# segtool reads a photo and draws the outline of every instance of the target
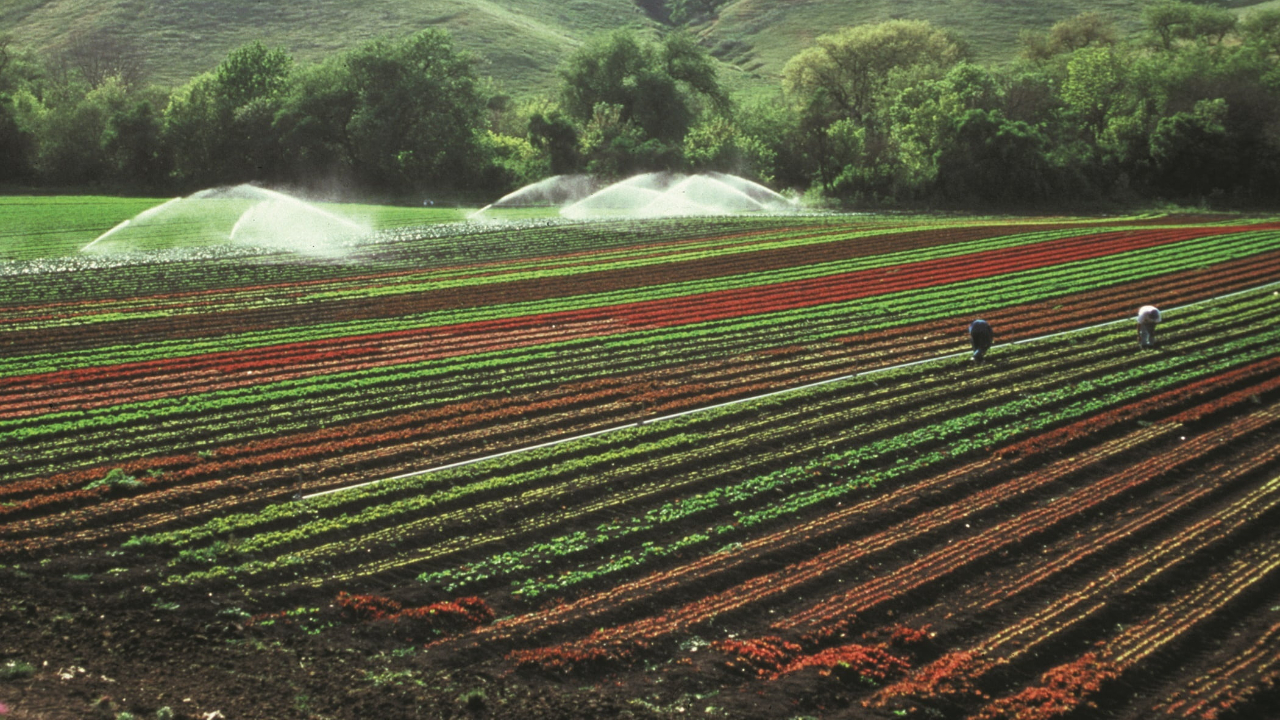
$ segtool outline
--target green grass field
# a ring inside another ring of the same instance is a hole
[[[102,196],[0,196],[0,261],[63,257],[77,254],[87,245],[122,222],[168,202],[170,198],[129,198]],[[243,200],[203,200],[166,215],[163,221],[175,229],[167,241],[185,244],[208,244],[225,241],[237,219],[251,204]],[[447,207],[410,207],[325,203],[317,206],[327,211],[362,222],[375,229],[381,229],[464,220],[472,209]]]

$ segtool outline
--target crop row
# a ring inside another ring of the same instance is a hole
[[[642,244],[617,250],[607,248],[565,253],[562,247],[553,255],[439,268],[422,269],[420,261],[407,269],[380,268],[376,273],[326,275],[312,280],[293,276],[286,270],[272,282],[223,283],[226,289],[171,292],[172,273],[157,277],[156,292],[136,287],[117,300],[101,299],[16,306],[7,310],[0,318],[16,330],[24,317],[40,323],[98,322],[189,314],[206,310],[218,312],[279,307],[290,309],[320,301],[455,288],[474,283],[507,283],[586,272],[599,275],[610,270],[623,271],[654,262],[678,262],[703,268],[721,266],[719,273],[731,272],[732,264],[704,262],[725,253],[746,254],[750,260],[774,255],[790,266],[813,261],[804,252],[778,252],[814,243],[827,255],[833,250],[822,246],[836,244],[855,256],[869,252],[865,238],[881,233],[894,233],[894,244],[910,247],[914,237],[926,237],[931,244],[947,244],[955,234],[947,232],[907,233],[891,230],[872,231],[835,230],[771,233],[744,242],[740,233],[707,239],[704,233],[687,240]],[[542,249],[522,237],[519,245],[528,251]],[[201,268],[217,277],[219,268]],[[987,235],[1001,230],[988,227]],[[229,266],[238,275],[242,270]]]
[[[795,287],[794,282],[811,283],[822,277],[835,278],[844,292],[824,298],[826,303],[882,294],[894,289],[912,287],[900,282],[874,287],[857,286],[845,272],[832,276],[829,270],[802,268],[809,279],[788,281],[785,276],[767,277],[745,274],[726,287],[725,279],[680,283],[666,283],[640,291],[636,288],[545,300],[486,303],[477,307],[422,314],[403,314],[392,320],[368,320],[307,326],[300,330],[284,329],[259,333],[245,333],[198,342],[184,341],[178,353],[161,342],[140,359],[138,347],[132,346],[118,359],[136,362],[153,353],[184,357],[196,352],[223,352],[238,348],[356,335],[369,336],[491,320],[516,320],[528,316],[545,316],[547,322],[571,322],[595,319],[603,314],[618,322],[644,322],[645,311],[662,314],[664,325],[674,317],[689,323],[690,317],[670,313],[685,312],[681,307],[667,304],[679,298],[693,296],[698,307],[728,293],[724,300],[736,298],[738,303],[727,302],[728,318],[744,314],[743,303],[758,291],[750,289],[763,282],[771,296]],[[1261,231],[1176,243],[1173,258],[1206,246],[1223,245],[1215,250],[1219,262],[1237,255],[1246,247],[1257,248],[1254,253],[1274,247],[1275,233]],[[101,365],[118,363],[109,347],[84,353],[63,352],[55,356],[33,355],[21,360],[23,374],[43,372],[50,360],[54,367],[67,368],[86,362]],[[1141,266],[1138,275],[1131,269],[1125,279],[1166,272],[1173,268],[1161,269],[1161,260],[1171,253],[1151,252],[1152,266]],[[995,274],[995,268],[981,269],[981,263],[971,258],[966,271],[988,277]],[[693,318],[715,319],[717,314],[703,312]],[[920,269],[945,269],[926,262]],[[80,337],[94,328],[76,328]],[[751,308],[746,312],[759,313],[761,309]],[[15,358],[13,370],[20,370]]]
[[[1023,544],[1041,533],[1052,532],[1058,524],[1166,477],[1221,444],[1237,442],[1247,437],[1268,431],[1277,418],[1274,411],[1255,413],[1216,432],[1194,437],[1151,459],[1134,465],[1057,499],[1050,506],[1028,510],[1007,521],[993,525],[982,532],[959,541],[860,586],[829,598],[774,624],[777,629],[794,629],[806,632],[829,632],[845,618],[854,617],[900,594],[938,580],[1005,549]],[[1235,466],[1233,472],[1243,474],[1279,457],[1279,453],[1265,454]],[[1087,456],[1064,463],[1069,470],[1092,459]],[[993,492],[995,503],[1005,502],[1003,495],[1010,489],[1002,487]],[[1026,652],[1030,644],[1022,641],[1018,653]],[[1224,526],[1227,519],[1220,515],[1216,517]],[[1219,532],[1225,536],[1226,527],[1219,526]],[[974,502],[982,502],[986,498],[976,497]],[[1039,479],[1034,475],[1022,481]]]
[[[1162,716],[1202,720],[1211,720],[1228,712],[1236,711],[1253,697],[1268,688],[1280,686],[1280,655],[1274,651],[1280,644],[1280,622],[1269,627],[1241,652],[1227,658],[1215,658],[1216,662],[1191,683],[1178,689],[1168,698],[1153,709]]]
[[[1052,720],[1084,707],[1097,707],[1096,700],[1110,685],[1124,679],[1126,675],[1158,651],[1174,647],[1183,637],[1195,633],[1209,618],[1220,614],[1243,594],[1266,582],[1280,570],[1280,542],[1270,542],[1248,548],[1219,571],[1192,587],[1183,587],[1176,600],[1162,606],[1152,615],[1133,625],[1077,660],[1048,670],[1036,682],[1019,692],[993,701],[973,717],[977,720],[995,720],[999,718],[1026,718],[1030,720]]]
[[[630,561],[626,561],[625,557],[621,557],[617,560],[604,561],[604,566],[617,566],[621,562],[625,562],[630,565]],[[172,502],[172,498],[164,496],[155,497],[155,502],[159,503]],[[100,488],[95,491],[83,491],[88,495],[97,495],[101,496],[101,493],[106,491]],[[594,577],[594,575],[588,571],[588,573],[582,573],[576,576],[584,579],[589,579]],[[668,548],[674,547],[679,551],[681,546],[680,540],[675,543],[667,545]],[[81,481],[87,484],[90,480],[90,478],[85,478]],[[183,515],[183,521],[189,521],[189,516]],[[197,486],[192,489],[198,489],[198,487],[203,487],[210,483],[205,482],[202,486]],[[96,511],[99,510],[99,507],[94,507],[90,510]],[[224,502],[219,502],[218,505],[228,505]],[[564,580],[557,580],[558,584],[564,582]],[[115,501],[123,504],[126,501]],[[18,530],[18,527],[14,527],[13,530]],[[50,528],[57,526],[55,525],[50,525]],[[653,557],[649,557],[649,560],[653,560]],[[48,525],[45,523],[41,523],[41,525]],[[55,496],[54,500],[59,500]],[[42,532],[47,532],[47,530],[42,530]],[[149,480],[152,478],[144,478]],[[132,501],[128,502],[132,505]],[[435,550],[439,550],[439,548],[435,548]]]
[[[1257,713],[1274,694],[1277,626],[1269,609],[1280,572],[1273,521],[1280,516],[1280,330],[1274,326],[1280,233],[1275,224],[979,223],[944,229],[792,218],[579,227],[560,223],[456,235],[410,231],[366,239],[354,264],[289,264],[269,254],[210,262],[205,280],[178,254],[52,277],[60,293],[0,306],[0,376],[0,571],[104,598],[141,593],[158,607],[247,607],[246,633],[289,644],[304,633],[418,646],[412,664],[424,673],[606,673],[657,701],[685,679],[716,684],[730,705],[753,698],[806,711],[967,717],[1080,718],[1116,699],[1129,711],[1174,718]],[[1159,350],[1137,352],[1130,316],[1147,301],[1165,309]],[[965,324],[976,315],[994,322],[999,343],[985,363],[965,362]]]
[[[208,418],[222,403],[215,405],[208,401],[203,402],[197,397],[187,396],[175,399],[181,402],[167,401],[171,409],[167,412],[157,403],[145,403],[133,405],[137,410],[129,411],[128,406],[106,409],[99,412],[91,411],[74,413],[85,419],[57,424],[58,414],[44,415],[38,419],[46,428],[23,430],[16,428],[12,431],[30,440],[33,431],[39,434],[55,433],[68,437],[75,434],[79,444],[92,447],[92,436],[84,436],[93,425],[102,425],[106,433],[110,427],[116,431],[112,436],[114,443],[119,441],[118,430],[122,427],[135,427],[140,434],[145,426],[138,423],[163,421],[168,415]],[[234,400],[234,394],[227,396],[232,403],[231,407],[249,401],[249,407],[269,402],[274,403],[282,400],[292,403],[296,406],[289,409],[290,415],[307,409],[296,407],[301,396],[287,383],[277,383],[272,391],[253,386],[238,392],[245,400]],[[308,394],[315,397],[333,389],[336,385],[341,384],[353,389],[358,386],[362,392],[367,392],[369,383],[361,383],[348,375],[343,375],[339,384],[338,379],[320,384]],[[607,343],[609,350],[621,350],[656,339],[651,337],[637,337],[633,335],[612,343]],[[418,369],[416,380],[421,381],[421,368],[415,365],[393,369],[401,376],[405,376]],[[500,362],[509,363],[526,363],[530,356],[517,353],[515,357]],[[483,367],[490,364],[474,356],[467,356],[468,365]],[[677,339],[700,348],[706,345],[697,342],[698,335]],[[384,385],[395,380],[386,378],[386,368],[381,377],[371,377],[375,383]],[[936,294],[931,294],[919,300],[925,303],[938,300]],[[681,332],[667,333],[671,335],[689,335],[683,327]],[[467,372],[465,365],[454,372]],[[94,414],[100,414],[102,419],[92,419]],[[18,420],[6,424],[25,424]],[[748,321],[746,330],[754,323]],[[730,327],[716,330],[734,330]],[[736,337],[741,334],[727,333]],[[670,346],[671,341],[662,344]],[[638,333],[643,336],[652,334]]]
[[[1275,541],[1252,546],[1231,564],[1193,588],[1185,588],[1186,571],[1173,578],[1172,602],[1156,605],[1149,616],[1128,617],[1119,625],[1104,621],[1100,626],[1120,628],[1120,635],[1070,662],[1053,667],[1029,688],[992,702],[972,717],[1049,718],[1091,705],[1114,682],[1162,651],[1177,645],[1185,636],[1204,633],[1202,627],[1209,619],[1219,618],[1243,593],[1256,592],[1276,576]],[[900,706],[905,695],[927,707],[963,706],[984,700],[983,676],[1022,657],[1043,656],[1043,643],[1014,644],[1014,656],[993,659],[983,650],[956,650],[921,668],[909,671],[901,661],[873,663],[865,653],[869,646],[855,644],[805,650],[833,633],[825,633],[796,645],[775,637],[761,645],[755,662],[778,668],[822,666],[825,658],[851,650],[858,662],[839,667],[856,678],[878,680],[907,671],[907,677],[877,694],[870,704]],[[1207,547],[1231,545],[1244,529],[1257,529],[1265,517],[1274,517],[1280,498],[1278,478],[1253,489],[1191,528],[1187,538],[1180,535],[1162,544],[1156,553],[1187,555]],[[626,663],[638,655],[650,656],[658,640],[652,634],[634,637],[606,630],[593,633],[586,641],[513,652],[507,657],[518,666],[570,672],[587,656],[595,668],[606,662]],[[1274,672],[1274,653],[1265,648],[1265,637],[1242,653],[1217,682],[1201,681],[1200,694],[1222,702],[1222,710],[1248,701]],[[1148,564],[1136,568],[1106,569],[1078,595],[1065,596],[1058,604],[1079,604],[1092,612],[1112,606],[1097,601],[1096,587],[1109,585],[1118,575],[1122,585],[1135,578],[1139,583],[1109,593],[1116,597],[1150,596],[1147,585],[1163,571]],[[1225,489],[1240,483],[1261,468],[1275,467],[1280,451],[1273,447],[1260,458],[1241,451],[1197,470],[1194,479],[1212,478]],[[1203,446],[1232,448],[1242,426],[1262,422],[1256,428],[1273,427],[1279,417],[1275,405],[1202,441]],[[741,624],[732,615],[716,614],[716,632],[731,632]],[[980,594],[1006,601],[1006,587],[985,586]],[[755,653],[753,643],[724,641],[740,651]],[[1110,540],[1125,549],[1133,544],[1118,532]],[[657,623],[665,623],[670,611],[651,608]],[[1162,517],[1140,518],[1146,524],[1161,524]],[[1191,487],[1203,497],[1214,489],[1201,490],[1192,480]],[[1053,583],[1044,589],[1060,594],[1061,583]],[[1153,465],[1164,465],[1158,452],[1150,457]],[[1164,435],[1178,431],[1176,423],[1164,427]],[[1080,628],[1081,620],[1064,623],[1064,628]],[[1193,706],[1203,713],[1209,706],[1200,702]],[[1174,494],[1175,506],[1187,504]],[[1264,438],[1275,431],[1262,429]],[[457,643],[442,643],[442,650]],[[489,635],[487,628],[476,634]]]
[[[41,413],[59,403],[74,403],[79,407],[104,406],[168,395],[199,393],[205,389],[271,382],[312,375],[349,371],[358,367],[387,366],[420,358],[435,345],[441,348],[433,352],[475,352],[485,345],[465,342],[471,335],[432,339],[431,344],[415,342],[369,342],[358,339],[340,345],[304,346],[271,354],[255,352],[252,360],[232,364],[215,357],[196,358],[186,366],[141,364],[134,373],[116,367],[116,380],[90,384],[92,376],[75,373],[76,385],[60,386],[46,384],[22,388],[22,406],[10,409],[9,416]],[[1099,315],[1080,314],[1119,289],[1112,287],[1107,295],[1095,297],[1092,305],[1075,300],[1057,312],[1049,323],[1015,307],[1005,322],[997,322],[1002,338],[1053,330],[1065,322],[1089,322]],[[1268,278],[1273,266],[1251,260],[1225,264],[1216,272],[1194,271],[1190,274],[1207,281],[1229,275],[1242,286]],[[1124,286],[1125,293],[1102,306],[1113,312],[1136,302],[1152,289],[1138,283]],[[1198,299],[1179,277],[1165,277],[1158,282],[1165,296]],[[601,325],[583,325],[580,330],[571,325],[563,326],[564,338],[572,332],[601,332]],[[553,337],[548,333],[529,334],[528,344]],[[1218,283],[1198,292],[1217,292],[1232,286]],[[1127,305],[1119,302],[1123,297],[1131,298]],[[148,373],[130,380],[135,373]],[[993,319],[1004,320],[998,313]],[[510,342],[511,334],[502,336]]]
[[[1024,416],[1041,423],[1058,422],[1058,414],[1051,412],[1046,415],[1028,415],[1037,408],[1050,407],[1075,393],[1094,392],[1098,387],[1075,373],[1064,373],[1064,377],[1073,377],[1077,382],[1056,393],[1044,393],[1029,401],[1012,402],[996,411],[984,410],[944,422],[914,413],[903,412],[904,421],[933,423],[920,431],[908,435],[894,434],[892,421],[882,430],[875,429],[874,424],[850,425],[851,418],[875,414],[880,411],[874,403],[856,404],[854,414],[847,417],[807,402],[803,407],[821,413],[812,429],[792,413],[784,413],[760,423],[766,433],[776,432],[776,427],[785,427],[794,437],[808,434],[827,435],[821,428],[833,426],[846,427],[864,439],[854,455],[843,456],[829,454],[814,463],[819,467],[845,469],[896,453],[906,446],[924,451],[937,439],[949,437],[958,438],[945,453],[949,455],[962,454],[976,443],[969,435],[969,429],[991,424],[996,418]],[[263,535],[247,545],[254,548],[266,548],[275,543],[292,543],[315,534],[322,528],[325,533],[342,533],[350,528],[362,526],[376,519],[381,522],[399,515],[416,515],[424,505],[438,502],[437,498],[412,495],[407,500],[377,503],[358,515],[345,514],[318,519],[306,524],[289,523],[275,541]],[[679,508],[655,509],[656,517],[671,520],[683,517],[692,512],[707,512],[723,503],[736,504],[753,497],[775,492],[785,486],[803,480],[811,482],[811,468],[803,464],[777,474],[734,485],[721,486],[709,495],[684,499]],[[785,502],[772,502],[765,511],[739,512],[735,517],[736,526],[748,527],[788,512],[797,512],[809,506],[829,499],[828,492],[820,489],[802,492]],[[248,527],[276,521],[281,512],[298,515],[319,510],[319,506],[312,505],[305,508],[272,508],[269,513],[255,513],[221,518],[216,521],[221,529],[208,534],[219,535],[233,532],[242,533]],[[724,432],[739,433],[742,440],[733,442],[733,446],[782,446],[791,444],[750,430],[752,423],[730,425]],[[1216,369],[1223,360],[1215,358],[1213,354],[1206,354],[1184,364],[1171,362],[1159,369],[1175,381],[1198,372],[1194,368],[1176,372],[1179,365],[1187,366],[1194,362],[1203,363],[1203,367]],[[486,491],[493,485],[487,480],[478,482],[475,491],[468,491],[464,473],[483,472],[475,467],[453,472],[445,481],[433,477],[432,481],[461,483],[448,493]],[[1252,339],[1246,342],[1226,343],[1224,353],[1231,353],[1235,362],[1266,352],[1265,345],[1259,350]],[[986,393],[978,393],[964,402],[980,407],[1001,399],[1012,400],[1016,391],[997,388]],[[654,432],[668,433],[670,428],[635,429],[619,440],[632,447],[639,446],[645,433]],[[913,459],[899,470],[891,468],[882,473],[892,477],[899,473],[920,468],[921,461]],[[591,454],[602,465],[614,465],[610,454],[597,447]],[[338,507],[360,498],[328,497],[323,504]],[[911,395],[900,395],[887,401],[897,403],[902,408],[911,408]],[[1074,405],[1074,412],[1088,411],[1107,398]],[[408,528],[398,525],[385,533],[403,541]],[[571,460],[572,474],[579,474],[589,469],[579,460]],[[979,442],[989,444],[1000,437],[989,430]],[[606,530],[625,533],[627,523],[622,523]],[[548,455],[573,452],[571,448],[547,450]],[[505,483],[524,476],[501,475],[499,481]],[[698,444],[723,441],[713,436],[702,438]],[[352,552],[349,542],[334,547],[343,552]],[[671,455],[671,463],[682,463],[682,454],[676,453]],[[394,486],[378,488],[378,494],[399,490]],[[604,540],[610,532],[599,530],[594,537]],[[939,409],[943,418],[952,411],[944,404]],[[732,533],[731,527],[716,527],[720,534]],[[876,442],[865,439],[885,434],[885,440]],[[702,422],[719,421],[712,415],[698,420]],[[848,483],[840,482],[835,484],[838,492],[848,492],[841,489]],[[482,505],[472,511],[483,518]],[[804,444],[790,450],[803,452]],[[618,480],[611,478],[609,484],[616,487]],[[742,408],[722,412],[743,412]],[[510,500],[503,500],[500,504],[510,505]],[[552,470],[550,478],[560,474]]]
[[[998,523],[964,541],[952,543],[892,573],[882,574],[871,581],[834,595],[772,624],[772,629],[824,635],[839,633],[845,621],[927,583],[934,583],[983,558],[1020,545],[1036,534],[1052,531],[1060,523],[1133,490],[1199,457],[1206,449],[1264,429],[1277,419],[1273,412],[1234,427],[1224,435],[1204,436],[1179,447],[1177,455],[1158,458],[1157,475],[1141,465],[1074,492],[1049,506],[1022,514],[1004,523]],[[936,533],[966,517],[980,517],[984,509],[1008,502],[1010,492],[1026,492],[1041,482],[1058,478],[1059,469],[1044,479],[1034,476],[1012,486],[1001,486],[974,498],[974,506],[952,507],[914,517],[902,528],[847,543],[774,573],[765,574],[689,604],[618,627],[593,632],[583,645],[649,642],[676,632],[688,631],[712,618],[723,618],[745,607],[757,606],[790,590],[810,584],[874,553],[902,544],[905,539]],[[1261,510],[1250,505],[1243,514],[1242,522],[1252,521]],[[1023,640],[1017,652],[1027,652],[1030,644]]]
[[[876,704],[891,704],[905,697],[924,702],[936,696],[930,687],[974,687],[989,673],[1005,664],[1032,657],[1047,644],[1110,608],[1107,598],[1131,595],[1163,582],[1181,583],[1176,572],[1190,564],[1187,559],[1212,547],[1229,544],[1232,537],[1255,525],[1258,519],[1274,511],[1280,501],[1280,477],[1253,487],[1226,506],[1178,533],[1126,558],[1120,565],[1105,566],[1081,588],[1068,595],[1059,595],[1037,612],[1005,625],[978,643],[950,652],[955,657],[944,657],[895,686],[887,687],[877,695]],[[1249,474],[1275,464],[1280,451],[1274,448],[1269,452],[1243,459],[1233,456],[1197,473],[1197,477],[1220,477],[1224,488],[1248,479]],[[1247,431],[1249,426],[1264,427],[1278,419],[1274,408],[1245,417],[1220,432],[1196,439],[1235,437],[1231,433]],[[989,601],[1005,601],[1026,589],[1025,581],[1019,580],[990,589]],[[1103,542],[1122,539],[1130,533],[1124,531],[1099,538]],[[1077,551],[1081,557],[1067,556],[1062,562],[1080,562],[1086,551]],[[1149,459],[1147,466],[1163,464],[1161,457]],[[1177,512],[1177,506],[1155,512]],[[1137,465],[1128,472],[1141,472],[1143,467]],[[1131,532],[1138,528],[1129,522]]]
[[[620,586],[599,596],[592,596],[574,604],[574,608],[567,607],[562,610],[555,611],[555,615],[562,614],[576,613],[588,607],[594,607],[614,609],[621,604],[623,593],[631,593],[625,586]],[[1153,386],[1149,385],[1135,392],[1132,385],[1125,385],[1125,381],[1133,381],[1133,376],[1124,377],[1122,372],[1119,377],[1115,378],[1113,384],[1120,386],[1115,399],[1103,397],[1096,401],[1086,401],[1079,403],[1077,412],[1083,411],[1088,412],[1087,408],[1095,407],[1100,403],[1114,403],[1126,397],[1133,397],[1149,391],[1159,385]],[[634,597],[642,598],[647,594],[654,591],[658,585],[658,581],[645,580],[640,586],[632,583],[641,594]],[[1189,377],[1195,377],[1195,371],[1190,374],[1170,379],[1170,385],[1175,386],[1183,382]],[[529,622],[535,622],[541,625],[548,622],[548,618],[541,615],[536,615],[529,618]],[[1267,357],[1265,346],[1258,346],[1256,357]],[[733,550],[716,556],[718,562],[724,557],[732,557]],[[1171,369],[1167,366],[1151,371],[1158,375]],[[685,576],[682,581],[695,582],[698,578]],[[726,595],[727,601],[732,601],[733,597]],[[647,590],[639,591],[639,587],[647,587]],[[1166,375],[1178,375],[1178,373],[1166,373]],[[830,498],[833,502],[839,495]],[[1049,420],[1049,422],[1061,422],[1058,420]],[[1230,361],[1226,361],[1229,367]],[[525,625],[522,621],[519,625]]]

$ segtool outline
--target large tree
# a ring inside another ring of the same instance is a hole
[[[320,182],[345,181],[353,179],[356,160],[356,146],[349,124],[360,98],[345,55],[331,57],[318,64],[302,68],[296,73],[282,98],[274,120],[274,129],[279,139],[291,182],[304,185]]]
[[[292,59],[283,49],[268,49],[260,41],[233,50],[214,71],[197,77],[174,94],[164,113],[164,139],[171,150],[179,180],[195,184],[234,183],[278,178],[283,164],[279,145],[271,126],[292,70]]]
[[[593,40],[574,53],[561,70],[561,104],[567,115],[585,128],[582,148],[588,156],[597,155],[597,159],[615,154],[625,167],[627,155],[636,158],[638,164],[669,161],[678,154],[679,145],[698,116],[707,108],[726,108],[728,99],[718,84],[715,68],[704,50],[686,33],[673,33],[656,42],[644,40],[629,30],[620,30]],[[605,163],[613,168],[618,164],[611,160]],[[644,169],[616,167],[617,170]]]
[[[896,20],[853,27],[819,37],[813,46],[792,57],[783,70],[783,89],[799,119],[801,137],[800,152],[807,156],[819,182],[827,191],[847,196],[884,198],[891,191],[901,165],[891,142],[889,122],[880,115],[890,83],[909,75],[913,82],[939,78],[968,55],[965,45],[948,32],[923,21]]]
[[[485,104],[468,55],[454,50],[448,33],[430,28],[400,42],[376,41],[354,52],[346,62],[354,95],[354,105],[346,126],[357,176],[370,187],[428,190],[473,185],[483,174],[485,159],[479,133],[484,126]]]
[[[783,75],[784,90],[806,113],[829,123],[845,117],[864,125],[871,118],[879,94],[886,85],[893,71],[920,65],[930,65],[945,69],[967,58],[967,47],[949,32],[922,21],[894,20],[882,23],[857,26],[819,37],[813,46],[802,51],[785,64]]]

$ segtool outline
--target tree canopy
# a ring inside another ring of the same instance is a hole
[[[1280,168],[1280,11],[1267,8],[1235,14],[1211,4],[1155,0],[1143,7],[1141,30],[1126,36],[1104,15],[1093,12],[1059,20],[1042,33],[1024,34],[1020,60],[1001,67],[975,62],[954,32],[919,20],[893,20],[833,30],[789,60],[774,93],[751,102],[731,102],[713,61],[695,35],[678,29],[654,35],[625,29],[598,36],[566,57],[555,94],[514,98],[477,73],[477,64],[438,29],[372,41],[319,63],[299,65],[283,50],[254,42],[231,51],[217,66],[173,90],[143,85],[126,46],[85,34],[58,57],[18,53],[0,36],[0,182],[48,187],[177,190],[251,181],[326,186],[336,182],[387,198],[421,197],[423,193],[478,192],[492,197],[551,174],[590,172],[613,176],[653,170],[725,171],[851,205],[957,205],[1028,206],[1161,200],[1238,207],[1275,205]],[[714,16],[721,3],[699,0],[665,5],[688,23]]]
[[[566,115],[583,127],[581,148],[589,163],[594,162],[599,170],[609,175],[632,170],[646,162],[670,163],[693,122],[709,108],[723,109],[728,104],[709,57],[690,35],[674,32],[655,42],[646,40],[630,31],[615,31],[584,46],[570,56],[561,71],[561,105]]]

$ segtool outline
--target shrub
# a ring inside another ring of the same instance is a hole
[[[85,486],[86,491],[102,487],[106,487],[111,490],[120,489],[133,489],[141,487],[145,484],[133,476],[129,475],[121,468],[115,468],[110,471],[103,478],[91,482]]]
[[[34,675],[35,671],[35,667],[29,663],[18,660],[10,660],[0,666],[0,680],[12,680],[28,678]]]

